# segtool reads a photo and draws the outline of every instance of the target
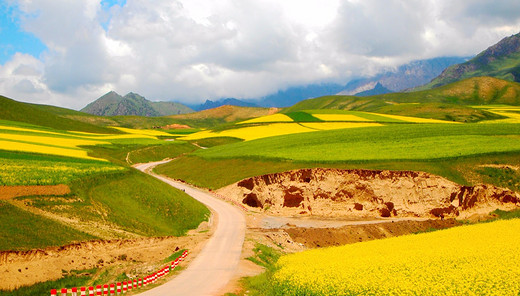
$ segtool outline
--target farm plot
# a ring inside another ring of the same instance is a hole
[[[447,158],[484,154],[520,151],[520,124],[403,124],[372,127],[323,131],[312,133],[304,133],[261,139],[233,144],[195,152],[199,156],[210,159],[235,158],[246,158],[251,157],[267,159],[283,159],[299,161],[339,162],[352,161],[409,160],[423,160]]]
[[[313,250],[285,256],[278,261],[280,268],[274,275],[274,279],[277,295],[517,295],[520,291],[520,270],[516,264],[520,259],[520,220],[514,219],[454,228],[435,232],[367,242],[331,248]]]

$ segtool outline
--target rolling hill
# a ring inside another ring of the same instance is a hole
[[[15,121],[63,130],[70,130],[97,133],[119,133],[119,132],[109,128],[86,122],[80,121],[65,117],[65,115],[80,113],[72,110],[51,106],[31,104],[19,102],[0,95],[0,119],[4,120]]]
[[[141,96],[135,93],[129,93],[123,97],[113,91],[111,91],[88,105],[79,111],[95,115],[106,116],[130,115],[145,116],[149,117],[156,116],[164,116],[176,114],[181,114],[193,112],[191,108],[179,103],[169,102],[152,102]]]
[[[477,110],[467,105],[475,105],[498,104],[520,105],[520,84],[491,77],[474,77],[434,89],[407,93],[392,93],[367,97],[341,96],[328,96],[311,99],[300,102],[289,108],[284,109],[283,113],[305,110],[326,109],[354,110],[422,117],[465,122],[474,122],[494,118],[498,116],[482,110]]]
[[[501,40],[501,41],[485,50],[472,59],[464,63],[452,66],[443,71],[440,75],[427,84],[415,90],[429,89],[445,85],[453,82],[472,77],[483,76],[489,76],[511,81],[520,82],[520,33],[507,37]]]

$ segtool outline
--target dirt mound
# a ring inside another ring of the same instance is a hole
[[[448,228],[461,225],[454,219],[438,220],[416,221],[405,221],[387,222],[374,224],[356,225],[350,225],[338,228],[302,228],[298,227],[285,229],[283,230],[287,232],[294,242],[300,243],[309,248],[335,246],[372,240],[398,236],[415,233]]]
[[[267,213],[277,215],[314,215],[332,217],[361,217],[365,218],[382,217],[457,217],[464,218],[477,214],[486,214],[496,209],[511,210],[520,206],[520,195],[510,190],[487,185],[479,185],[471,187],[460,185],[438,176],[422,172],[377,170],[345,170],[316,168],[297,170],[248,178],[219,190],[220,194],[234,198],[251,208],[263,209]]]
[[[187,129],[192,128],[188,125],[180,124],[170,124],[168,125],[162,126],[161,129]]]
[[[57,196],[69,194],[71,192],[69,186],[62,184],[58,185],[42,185],[20,186],[0,186],[0,199],[9,199],[17,197],[25,196],[40,195],[55,195]]]

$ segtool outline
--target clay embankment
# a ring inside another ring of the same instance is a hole
[[[146,238],[129,240],[97,241],[84,242],[58,247],[53,247],[23,251],[0,251],[0,273],[2,280],[0,284],[0,290],[10,290],[21,286],[32,285],[39,282],[58,279],[65,275],[71,270],[83,270],[95,268],[105,268],[110,267],[114,273],[126,273],[131,277],[148,273],[156,270],[159,266],[164,265],[160,262],[181,248],[190,249],[190,254],[195,256],[200,250],[200,242],[204,241],[210,237],[210,233],[195,233],[189,236],[179,237]],[[159,263],[155,265],[149,262]],[[130,271],[139,274],[131,274]]]
[[[219,190],[220,194],[232,197],[251,208],[262,209],[266,214],[287,216],[291,215],[302,216],[308,215],[349,219],[389,217],[422,217],[426,218],[439,217],[467,218],[473,215],[484,215],[496,209],[511,210],[520,207],[520,195],[510,190],[489,185],[463,186],[438,176],[422,172],[406,171],[317,169],[305,169],[248,178]]]
[[[39,185],[17,186],[0,186],[0,199],[9,199],[17,197],[26,196],[39,195],[37,196],[50,195],[54,195],[58,196],[70,194],[71,191],[68,185],[63,184],[58,185]]]

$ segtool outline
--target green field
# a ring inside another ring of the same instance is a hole
[[[313,132],[266,138],[216,147],[211,149],[196,151],[195,155],[208,159],[231,158],[255,158],[276,160],[282,159],[287,160],[317,162],[335,162],[389,160],[422,160],[447,158],[494,153],[520,151],[520,124],[495,124],[491,125],[477,124],[408,124],[406,125],[390,125],[386,126]]]

